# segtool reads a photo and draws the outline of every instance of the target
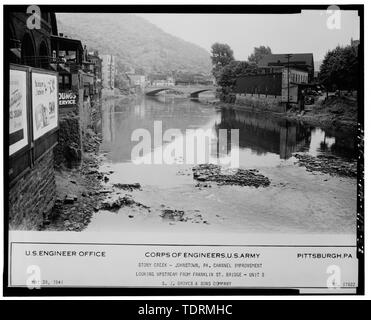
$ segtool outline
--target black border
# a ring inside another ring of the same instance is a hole
[[[9,229],[8,220],[8,191],[9,187],[8,170],[9,153],[7,148],[9,127],[8,120],[8,109],[4,108],[4,119],[3,123],[4,145],[3,155],[4,165],[4,254],[3,289],[4,296],[113,296],[123,295],[125,296],[134,295],[140,296],[157,295],[208,295],[212,296],[219,295],[295,295],[299,292],[295,289],[282,290],[278,289],[232,289],[220,288],[206,289],[192,288],[186,289],[168,288],[123,288],[68,288],[44,288],[40,290],[30,290],[26,288],[8,288]],[[288,14],[299,13],[303,10],[326,10],[330,5],[41,5],[41,10],[56,12],[93,12],[116,13],[177,13],[188,14],[192,13],[227,14],[251,14],[255,13],[268,14]],[[357,243],[358,247],[357,256],[359,260],[359,281],[356,295],[364,295],[364,221],[363,194],[364,184],[363,167],[364,163],[363,154],[363,147],[357,149],[360,157],[358,162],[357,209]],[[360,33],[359,62],[360,74],[358,94],[358,116],[359,128],[363,134],[364,124],[364,4],[355,5],[339,5],[341,10],[357,10],[360,18]],[[9,75],[7,71],[9,64],[9,54],[5,42],[3,51],[4,57],[3,65],[5,71],[3,75],[4,87],[3,105],[6,106],[9,99],[9,92],[7,84],[9,83]],[[3,40],[9,32],[9,13],[13,11],[26,11],[27,5],[3,5],[4,13],[3,19],[4,23]],[[363,146],[363,141],[359,139],[358,144]],[[320,295],[333,295],[326,293]]]

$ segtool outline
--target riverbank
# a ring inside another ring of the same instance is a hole
[[[346,96],[342,97],[331,96],[326,100],[322,101],[318,101],[310,107],[307,111],[302,112],[290,110],[286,114],[287,118],[297,120],[303,121],[309,124],[324,127],[326,127],[356,129],[358,122],[358,106],[356,98]]]
[[[108,181],[110,173],[100,172],[99,167],[105,155],[99,154],[99,147],[102,141],[101,128],[98,127],[102,120],[102,106],[109,101],[122,100],[128,102],[133,98],[130,96],[120,95],[105,97],[91,104],[90,117],[91,122],[87,129],[82,133],[82,145],[81,160],[72,164],[63,162],[55,166],[55,174],[57,197],[53,210],[49,217],[44,223],[43,229],[49,231],[83,231],[89,223],[94,212],[99,210],[99,206],[103,199],[106,191],[101,183]]]
[[[326,100],[317,100],[312,106],[306,106],[306,111],[300,111],[296,108],[292,108],[285,112],[278,112],[272,111],[266,108],[262,108],[251,106],[246,104],[215,102],[212,103],[218,107],[227,108],[231,108],[269,114],[270,116],[289,120],[293,120],[303,122],[313,126],[320,127],[326,129],[335,129],[356,130],[358,122],[358,106],[356,98],[350,97],[339,97],[331,96]]]
[[[85,151],[82,158],[81,164],[72,168],[60,167],[55,171],[57,190],[58,197],[49,220],[47,220],[44,229],[48,231],[82,231],[89,223],[93,213],[99,209],[99,205],[103,198],[103,193],[101,181],[108,178],[98,170],[102,156],[99,156],[99,145],[101,141],[101,135],[91,131],[85,139]]]

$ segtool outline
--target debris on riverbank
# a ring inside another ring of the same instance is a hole
[[[150,208],[142,204],[137,202],[129,195],[123,195],[125,196],[120,196],[116,199],[112,199],[108,198],[102,202],[100,208],[98,209],[104,210],[117,212],[121,207],[126,206],[132,207],[134,206],[149,210]]]
[[[261,174],[258,174],[258,170],[254,169],[223,169],[221,166],[213,164],[200,164],[193,168],[193,178],[200,182],[217,182],[218,185],[236,185],[243,186],[266,187],[270,185],[270,180],[266,177]]]
[[[113,187],[123,190],[127,191],[140,190],[141,190],[141,185],[138,183],[129,184],[115,183],[117,184],[113,184]]]
[[[358,119],[358,107],[356,98],[352,97],[343,97],[331,96],[326,99],[318,101],[305,111],[299,111],[292,109],[288,111],[285,115],[286,118],[305,122],[312,125],[328,128],[330,127],[343,129],[345,128],[352,129],[356,128]]]
[[[163,209],[161,214],[160,216],[164,219],[174,221],[184,221],[184,211],[180,210],[164,209]]]
[[[97,211],[101,202],[104,198],[104,193],[102,193],[102,181],[105,181],[105,176],[98,169],[101,158],[98,156],[99,146],[102,140],[101,134],[95,132],[90,128],[85,131],[83,138],[83,151],[81,162],[76,164],[71,168],[66,167],[63,163],[55,167],[55,175],[58,197],[50,215],[46,220],[42,229],[49,231],[83,231],[90,222],[93,212]],[[97,102],[92,109],[93,116],[99,120],[99,105]]]
[[[199,212],[199,210],[191,210],[190,212],[186,212],[182,210],[179,210],[167,208],[162,210],[161,211],[160,217],[170,222],[171,226],[175,222],[187,222],[196,223],[211,224],[206,220],[204,220],[202,216]]]
[[[298,161],[298,166],[304,166],[308,172],[319,172],[326,173],[332,175],[337,175],[347,177],[357,177],[357,161],[351,161],[347,162],[332,155],[320,155],[316,157],[311,156],[307,154],[296,153],[294,156]]]
[[[86,228],[90,221],[93,213],[98,210],[99,204],[103,199],[104,196],[101,192],[101,185],[98,172],[96,168],[99,166],[97,157],[93,154],[89,154],[84,156],[80,167],[71,169],[65,169],[55,170],[57,189],[59,196],[49,218],[44,225],[43,230],[52,231],[81,231]],[[96,173],[89,174],[93,169]]]

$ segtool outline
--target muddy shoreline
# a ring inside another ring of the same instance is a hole
[[[102,185],[102,181],[106,180],[109,173],[103,173],[99,171],[99,164],[102,159],[98,154],[99,146],[101,139],[99,134],[90,137],[89,145],[95,148],[90,152],[84,153],[83,159],[80,165],[71,169],[63,167],[56,170],[56,178],[58,199],[49,218],[44,225],[44,230],[51,231],[83,231],[89,223],[94,212],[98,211],[100,204],[104,198],[105,191]]]

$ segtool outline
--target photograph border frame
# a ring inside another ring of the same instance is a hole
[[[3,79],[4,87],[3,106],[3,120],[4,148],[3,152],[4,188],[4,253],[3,292],[4,296],[37,296],[41,297],[50,296],[147,296],[151,295],[160,296],[170,296],[208,295],[212,296],[227,295],[295,295],[299,294],[299,290],[294,288],[289,290],[272,289],[228,288],[44,288],[40,290],[24,288],[8,287],[9,247],[9,225],[8,220],[9,214],[8,210],[9,188],[9,150],[8,146],[9,134],[9,109],[4,107],[9,103],[9,74],[8,69],[10,58],[5,42],[3,50],[4,57],[3,64],[4,68]],[[303,10],[326,10],[330,5],[301,5],[296,5],[40,5],[45,11],[64,12],[77,12],[81,13],[88,12],[123,13],[150,13],[215,14],[278,14],[299,13]],[[356,293],[351,295],[365,295],[365,281],[364,238],[364,175],[363,170],[364,166],[363,149],[364,111],[364,4],[351,5],[339,5],[341,10],[355,10],[359,12],[360,22],[359,67],[357,149],[358,156],[357,171],[357,238],[358,278],[358,285]],[[13,9],[24,10],[28,7],[24,5],[3,5],[4,37],[9,33],[9,14]],[[302,294],[299,295],[340,295],[339,293]]]

